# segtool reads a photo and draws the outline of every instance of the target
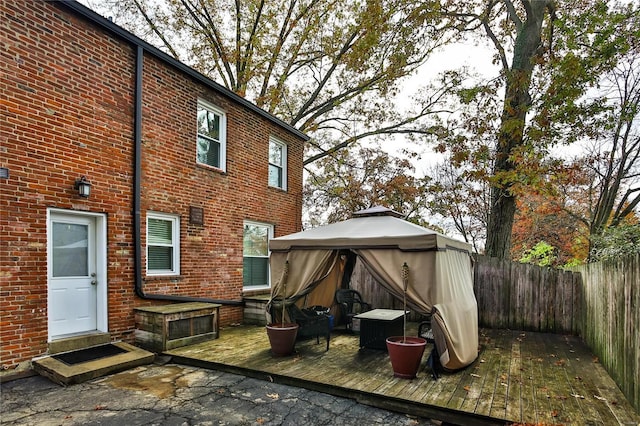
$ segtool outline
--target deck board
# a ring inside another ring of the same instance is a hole
[[[433,379],[425,363],[431,347],[427,346],[417,379],[407,380],[393,377],[389,358],[385,351],[359,348],[358,335],[334,331],[329,351],[325,351],[326,343],[321,339],[319,344],[313,339],[296,343],[296,353],[290,357],[272,358],[264,326],[239,326],[223,328],[218,339],[167,351],[178,362],[238,373],[308,388],[340,396],[347,396],[369,404],[410,414],[461,423],[488,424],[505,424],[512,423],[556,425],[625,425],[640,424],[640,418],[605,371],[582,342],[577,337],[517,331],[480,329],[479,358],[468,367],[454,373],[441,372],[439,380]],[[408,329],[414,334],[415,323]]]

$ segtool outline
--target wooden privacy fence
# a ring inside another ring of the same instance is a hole
[[[559,333],[579,334],[582,314],[582,301],[581,278],[579,273],[519,263],[483,256],[477,256],[474,271],[474,290],[478,304],[479,318],[479,325],[484,327]]]
[[[580,335],[588,345],[634,407],[640,412],[640,252],[630,256],[613,261],[595,263],[579,266],[574,269],[582,274],[583,281],[584,305]]]

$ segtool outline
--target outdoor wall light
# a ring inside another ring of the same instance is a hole
[[[82,178],[76,180],[75,183],[74,188],[79,191],[78,192],[79,196],[86,198],[88,198],[90,194],[91,188],[91,182],[87,181],[85,176],[80,177]]]

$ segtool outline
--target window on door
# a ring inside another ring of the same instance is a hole
[[[179,266],[179,216],[150,212],[147,215],[147,275],[177,275],[180,273]]]
[[[88,258],[89,252],[88,248],[89,232],[89,226],[84,224],[57,222],[52,222],[52,277],[76,277],[89,275]]]
[[[243,242],[243,285],[245,289],[267,288],[270,286],[269,267],[269,256],[268,243],[273,234],[273,226],[268,224],[247,221],[244,223]]]

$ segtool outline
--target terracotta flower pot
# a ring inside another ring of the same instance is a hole
[[[289,355],[293,352],[299,326],[297,323],[285,323],[283,324],[279,323],[277,324],[268,324],[266,327],[268,336],[270,343],[273,356],[280,357]]]
[[[395,377],[410,379],[415,378],[423,355],[426,344],[426,339],[418,337],[391,336],[386,339],[386,343],[388,351]]]

